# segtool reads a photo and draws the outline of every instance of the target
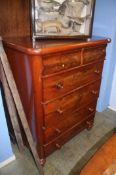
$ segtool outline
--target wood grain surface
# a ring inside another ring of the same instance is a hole
[[[103,175],[103,173],[104,173],[106,169],[110,167],[115,160],[116,162],[116,133],[107,141],[106,142],[94,155],[87,164],[82,170],[80,174],[81,175]],[[110,172],[109,173],[108,175],[115,175]]]

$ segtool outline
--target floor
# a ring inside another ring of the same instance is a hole
[[[116,175],[116,133],[114,134],[113,135],[113,136],[108,139],[94,155],[82,170],[80,174],[81,175],[110,175],[108,174],[112,175]]]
[[[83,131],[64,145],[61,149],[55,152],[47,158],[47,161],[45,165],[44,170],[45,175],[74,175],[77,171],[78,169],[78,173],[82,167],[83,164],[87,162],[87,160],[94,152],[99,146],[100,140],[104,140],[101,138],[105,138],[106,134],[110,136],[110,133],[115,130],[114,129],[116,126],[116,112],[110,111],[112,110],[107,109],[107,110],[101,113],[96,113],[95,121],[94,123],[94,127],[89,131],[85,130]],[[0,175],[37,175],[39,174],[28,149],[25,149],[25,152],[21,155],[18,150],[16,145],[13,145],[14,154],[16,155],[16,161],[15,161],[8,165],[3,168],[0,169]]]

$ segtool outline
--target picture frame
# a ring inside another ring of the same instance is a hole
[[[34,41],[37,38],[41,39],[42,38],[68,38],[72,38],[81,39],[90,38],[92,33],[92,29],[94,13],[95,5],[95,0],[31,0],[31,5],[32,25],[32,37]]]

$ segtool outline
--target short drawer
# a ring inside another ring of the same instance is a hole
[[[67,95],[51,102],[43,104],[44,110],[45,115],[49,115],[48,114],[53,112],[57,112],[61,113],[67,110],[73,110],[77,109],[86,104],[91,103],[89,102],[93,101],[98,98],[99,93],[99,89],[101,80],[99,80],[89,85],[85,86],[82,88],[73,92],[73,93]]]
[[[60,74],[56,76],[51,77],[43,79],[43,92],[44,90],[43,97],[44,101],[48,101],[62,96],[70,91],[80,87],[90,82],[94,81],[100,78],[101,76],[103,65],[103,61],[95,64],[91,64],[87,66],[85,66],[67,73]]]
[[[47,56],[44,56],[43,59],[43,75],[47,75],[55,73],[61,71],[71,68],[80,66],[81,62],[81,50],[76,50],[78,51],[74,51],[73,53],[68,52],[70,53],[62,54],[55,54]]]
[[[83,64],[85,64],[89,63],[93,61],[102,60],[105,58],[106,52],[106,46],[105,45],[103,46],[93,47],[84,49],[83,56]]]
[[[73,127],[67,130],[60,135],[54,139],[47,143],[47,142],[44,144],[45,150],[46,155],[50,155],[48,154],[51,153],[53,150],[60,149],[62,145],[63,144],[68,140],[70,139],[82,130],[82,129],[90,127],[88,126],[88,122],[90,124],[91,122],[91,127],[94,120],[95,113],[92,113],[94,114],[85,117],[84,120],[83,120],[79,123],[75,123],[75,125],[73,125]]]
[[[45,142],[47,143],[52,140],[59,136],[60,135],[64,132],[72,127],[77,124],[83,121],[84,119],[85,121],[85,118],[93,113],[95,113],[96,106],[96,102],[93,102],[93,105],[91,102],[89,105],[85,106],[79,110],[78,111],[66,112],[62,115],[58,115],[54,113],[50,115],[45,117],[45,126],[46,124],[45,129],[46,127],[45,132]]]

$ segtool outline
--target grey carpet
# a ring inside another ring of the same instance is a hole
[[[47,161],[44,168],[45,174],[46,175],[78,175],[81,169],[84,165],[90,158],[99,147],[103,144],[105,140],[109,138],[113,132],[116,126],[116,113],[112,113],[111,115],[111,111],[107,111],[107,113],[96,113],[95,121],[94,123],[94,127],[89,131],[86,130],[86,129],[72,139],[68,142],[59,150],[50,155],[47,159]],[[77,172],[76,173],[76,174],[73,173]]]
[[[83,131],[68,142],[63,146],[61,150],[55,152],[48,157],[44,168],[45,174],[46,175],[78,175],[81,169],[90,158],[93,154],[105,140],[109,138],[114,130],[116,125],[116,112],[114,112],[110,110],[107,110],[101,113],[96,113],[95,121],[94,123],[94,127],[89,131],[85,130]],[[24,153],[20,154],[17,148],[17,146],[13,146],[14,152],[16,156],[17,160],[5,167],[0,169],[0,175],[38,175],[38,172],[34,162],[30,153],[28,149],[26,149]]]

